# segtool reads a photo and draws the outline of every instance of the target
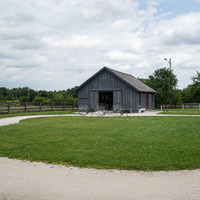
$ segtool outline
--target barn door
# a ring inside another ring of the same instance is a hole
[[[94,109],[95,106],[98,102],[98,98],[99,100],[98,95],[98,91],[91,91],[90,94],[90,105],[91,109]]]
[[[113,104],[120,104],[122,107],[122,91],[113,91]]]

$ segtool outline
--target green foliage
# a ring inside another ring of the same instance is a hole
[[[0,127],[0,156],[22,159],[33,161],[40,161],[48,163],[59,163],[81,167],[85,167],[134,170],[172,170],[195,169],[200,167],[200,146],[199,142],[200,138],[199,117],[183,117],[165,117],[165,121],[162,117],[124,117],[120,118],[74,117],[58,117],[54,118],[39,118],[24,120],[17,124]]]
[[[76,87],[69,89],[56,92],[57,91],[48,91],[42,90],[38,91],[28,88],[30,87],[16,88],[10,89],[3,87],[0,88],[0,101],[13,100],[19,100],[22,102],[32,102],[36,97],[40,97],[44,99],[46,103],[47,102],[54,102],[52,101],[61,102],[65,101],[72,102],[77,102],[77,95],[74,91],[77,87],[76,85]]]
[[[196,75],[192,77],[193,83],[194,84],[187,86],[189,87],[184,88],[181,93],[183,100],[184,103],[200,103],[200,73],[197,71],[196,70],[197,74]]]
[[[20,102],[29,102],[29,98],[25,96],[24,96],[20,98]]]
[[[162,68],[154,71],[153,75],[151,75],[146,79],[141,78],[138,80],[140,80],[158,92],[156,93],[155,98],[155,103],[158,104],[167,104],[173,101],[176,102],[181,102],[180,96],[180,92],[176,90],[176,85],[177,87],[178,80],[174,74],[173,72],[166,68]]]
[[[196,70],[197,74],[196,75],[192,77],[193,82],[192,89],[193,96],[194,102],[200,102],[200,73],[197,71]]]
[[[181,94],[183,103],[194,103],[193,97],[192,86],[193,85],[189,85],[181,91]]]
[[[36,96],[33,100],[33,102],[45,102],[45,98]]]
[[[3,87],[1,87],[0,90],[0,95],[2,95],[4,97],[8,96],[7,95],[7,88]]]
[[[138,79],[142,82],[149,86],[150,85],[150,81],[149,78],[141,78],[137,77],[137,79]]]
[[[166,68],[160,68],[162,69],[158,69],[152,74],[154,75],[149,76],[149,82],[152,88],[157,91],[156,96],[156,103],[164,104],[169,103],[170,103],[170,101],[173,97],[174,91],[176,88],[178,81],[179,80],[175,77],[177,76],[173,74],[173,72]]]
[[[5,100],[5,97],[4,96],[0,94],[0,100]]]
[[[43,90],[39,90],[41,91],[38,91],[38,96],[40,97],[47,98],[48,96],[48,95],[47,91]]]
[[[32,89],[30,89],[30,91],[28,95],[30,101],[31,103],[37,94],[37,92]]]
[[[172,98],[173,96],[172,100],[172,104],[176,104],[174,105],[182,103],[182,101],[181,90],[177,89],[175,89],[174,91],[173,89]]]
[[[59,92],[60,93],[56,93],[54,96],[54,101],[57,102],[64,102],[64,95],[63,94]]]

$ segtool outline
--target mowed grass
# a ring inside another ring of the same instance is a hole
[[[17,124],[0,127],[0,156],[25,160],[36,161],[41,161],[47,163],[62,164],[80,167],[115,169],[140,170],[170,170],[193,169],[200,168],[200,118],[198,117],[113,117],[54,117],[50,118],[37,118],[24,120]]]

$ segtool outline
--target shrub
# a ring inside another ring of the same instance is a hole
[[[45,102],[45,99],[42,97],[38,97],[36,96],[33,100],[33,102]]]
[[[24,96],[20,98],[20,102],[28,102],[29,100],[29,98],[25,96]]]

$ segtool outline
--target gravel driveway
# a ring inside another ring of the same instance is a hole
[[[189,170],[165,172],[150,172],[119,170],[101,170],[71,167],[67,167],[59,165],[48,165],[43,163],[23,161],[19,160],[0,157],[0,200],[20,200],[61,199],[95,200],[127,200],[131,199],[136,200],[200,200],[200,170]],[[18,123],[19,120],[36,116],[30,116],[26,117],[17,117],[2,119],[0,119],[0,126],[9,124],[10,123]]]

